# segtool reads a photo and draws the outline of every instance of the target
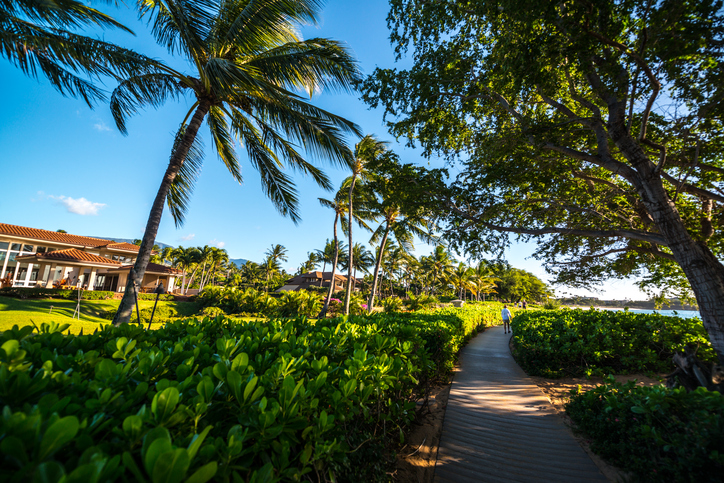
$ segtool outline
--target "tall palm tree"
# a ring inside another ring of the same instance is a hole
[[[423,267],[430,275],[430,283],[429,287],[431,293],[435,293],[438,286],[445,283],[450,279],[454,265],[452,257],[445,249],[442,245],[437,245],[429,257],[421,257],[421,263]]]
[[[137,260],[129,275],[128,289],[142,279],[168,195],[170,211],[177,225],[182,224],[190,196],[201,167],[201,149],[197,134],[204,120],[208,123],[214,148],[234,179],[243,181],[235,146],[235,138],[244,146],[250,162],[260,173],[264,191],[283,216],[289,216],[295,223],[299,221],[298,196],[292,180],[284,170],[284,165],[308,175],[327,190],[331,185],[326,175],[295,149],[295,145],[303,145],[307,153],[318,155],[339,165],[349,165],[352,153],[342,138],[345,133],[361,134],[353,123],[310,104],[296,91],[304,90],[311,96],[316,90],[331,89],[349,90],[360,77],[356,63],[341,44],[327,39],[300,40],[297,33],[298,24],[315,23],[321,4],[315,0],[232,0],[203,2],[198,0],[141,0],[143,15],[149,17],[155,39],[173,54],[180,54],[194,69],[194,74],[184,74],[165,64],[158,65],[155,72],[128,77],[112,93],[111,110],[119,130],[126,134],[126,118],[146,106],[158,106],[168,99],[190,94],[195,101],[179,129],[165,174],[152,207]],[[122,300],[113,324],[128,322],[133,303],[129,291]]]
[[[251,261],[247,261],[244,265],[241,266],[240,271],[242,278],[242,283],[255,288],[260,284],[263,279],[263,272],[261,266],[257,263]]]
[[[340,248],[337,232],[337,225],[340,220],[345,224],[344,214],[346,210],[346,205],[340,195],[342,192],[341,190],[333,200],[319,198],[319,202],[323,206],[334,210],[333,237],[334,253],[332,259],[332,267],[330,285],[323,307],[318,317],[318,318],[322,318],[326,315],[334,289],[335,283],[336,267],[337,267]]]
[[[132,51],[113,44],[75,33],[71,31],[91,27],[116,28],[132,34],[133,32],[109,16],[81,2],[74,0],[55,0],[45,1],[23,0],[7,0],[0,3],[0,56],[5,58],[27,75],[35,79],[41,73],[60,94],[83,99],[90,108],[97,101],[105,99],[105,93],[85,77],[96,78],[103,76],[117,77],[144,73],[155,65],[153,61]]]
[[[387,149],[387,143],[377,140],[373,135],[366,135],[360,142],[355,145],[354,156],[354,160],[351,167],[352,175],[344,182],[349,184],[348,207],[348,258],[350,266],[354,266],[354,248],[352,234],[352,222],[354,210],[354,202],[353,197],[355,188],[358,178],[362,177],[363,179],[367,177],[367,173],[365,168],[368,163],[374,160]],[[344,310],[345,315],[349,315],[349,308],[351,297],[352,278],[348,276],[345,295]]]

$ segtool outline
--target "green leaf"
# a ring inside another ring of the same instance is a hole
[[[193,461],[196,455],[204,440],[213,427],[210,425],[205,428],[202,433],[194,436],[188,448],[188,453],[190,461]]]
[[[170,439],[160,438],[151,443],[146,451],[143,455],[143,460],[147,473],[152,476],[152,481],[155,481],[155,470],[156,464],[160,457],[165,454],[173,451],[172,445]]]
[[[243,399],[246,401],[256,386],[256,385],[258,381],[258,376],[254,376],[247,384],[244,390]]]
[[[152,483],[179,483],[184,479],[186,472],[189,468],[190,460],[187,450],[182,448],[174,449],[163,453],[156,459],[152,474]]]
[[[234,371],[229,371],[226,376],[227,386],[228,384],[229,389],[236,399],[237,401],[241,402],[241,391],[242,377],[238,372]]]
[[[19,342],[16,340],[9,340],[4,343],[3,344],[0,348],[4,351],[8,358],[12,358],[13,354],[15,354],[19,348]]]
[[[213,461],[200,468],[195,472],[187,479],[185,483],[204,483],[212,479],[215,475],[218,469],[218,465],[216,461]]]
[[[631,409],[631,411],[637,414],[642,414],[646,413],[645,409],[639,406],[632,406]]]
[[[40,448],[37,460],[41,461],[58,450],[75,437],[79,430],[80,426],[78,419],[74,416],[68,416],[58,420],[47,429],[41,441]]]
[[[214,390],[214,385],[212,380],[209,376],[204,376],[197,386],[197,391],[203,398],[205,402],[210,402],[213,396]]]
[[[33,483],[60,483],[65,475],[64,467],[60,463],[53,461],[45,462],[37,466],[33,480]]]
[[[166,420],[174,411],[179,401],[180,397],[179,390],[175,387],[169,387],[155,395],[151,406],[151,410],[157,421],[162,422]]]
[[[142,431],[143,427],[143,421],[141,417],[136,415],[132,415],[125,418],[122,426],[124,432],[128,438],[133,440],[139,437]]]
[[[246,353],[241,353],[236,356],[232,362],[232,365],[231,369],[236,371],[241,372],[248,366],[249,358]]]
[[[219,379],[223,381],[226,381],[226,377],[228,372],[228,369],[225,363],[223,363],[219,362],[214,365],[213,370],[213,374]]]

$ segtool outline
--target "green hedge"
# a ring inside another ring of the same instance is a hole
[[[19,287],[8,287],[0,289],[0,296],[4,296],[22,299],[59,298],[73,300],[77,300],[78,294],[77,290],[63,289],[33,288]],[[113,298],[114,292],[108,291],[90,291],[84,290],[81,295],[82,300],[105,300]]]
[[[448,309],[434,313],[327,319],[312,322],[307,319],[244,321],[222,318],[170,322],[158,330],[146,331],[131,323],[120,327],[106,326],[93,335],[62,335],[67,326],[41,324],[41,333],[33,335],[31,327],[13,328],[0,335],[0,399],[4,407],[0,422],[0,481],[86,482],[91,481],[286,481],[291,480],[388,481],[384,447],[400,439],[429,380],[450,369],[461,345],[490,321],[484,310]]]
[[[690,343],[700,346],[697,355],[704,361],[715,362],[716,356],[700,319],[687,319],[656,314],[636,314],[626,311],[609,311],[560,309],[553,311],[542,310],[517,312],[512,323],[516,360],[528,374],[546,377],[561,377],[565,375],[597,375],[652,371],[659,372],[671,372],[674,368],[671,358],[674,352],[683,350]]]
[[[614,382],[610,378],[609,383],[574,397],[567,406],[567,412],[576,424],[593,440],[591,446],[594,451],[618,466],[632,473],[635,481],[668,482],[720,482],[724,473],[724,396],[716,392],[708,392],[704,387],[688,393],[683,389],[668,389],[662,386],[636,387],[633,382],[623,385]]]

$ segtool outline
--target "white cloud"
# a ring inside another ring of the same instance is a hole
[[[31,198],[31,200],[32,202],[41,201],[45,199],[46,197],[45,193],[42,191],[38,191],[35,198]]]
[[[214,239],[209,242],[209,243],[219,248],[224,248],[225,246],[225,242],[216,240],[217,239]]]
[[[182,237],[180,237],[180,240],[185,241],[190,241],[194,239],[195,237],[195,233],[194,235],[193,233]]]
[[[58,196],[49,195],[48,197],[57,201],[65,206],[68,212],[83,215],[98,215],[99,210],[106,206],[106,204],[102,203],[91,202],[83,197],[76,199],[62,195]]]
[[[107,131],[111,131],[111,128],[104,123],[103,121],[100,121],[93,125],[94,129],[95,129],[101,132]]]

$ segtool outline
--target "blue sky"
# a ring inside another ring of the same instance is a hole
[[[0,167],[4,181],[0,201],[0,222],[53,230],[62,229],[74,234],[126,238],[141,238],[150,207],[167,164],[174,133],[191,105],[191,100],[170,101],[158,110],[147,109],[129,120],[127,137],[118,133],[107,105],[101,104],[91,111],[82,101],[62,97],[43,80],[37,81],[27,77],[5,60],[0,58],[0,78],[7,94],[0,108]],[[169,213],[164,214],[157,240],[168,244],[190,246],[214,245],[225,248],[231,257],[260,261],[271,244],[280,243],[288,248],[289,261],[284,266],[292,273],[310,251],[323,247],[326,239],[332,237],[332,212],[319,206],[317,198],[331,196],[300,175],[295,178],[300,193],[302,222],[296,226],[277,212],[261,191],[259,177],[241,153],[244,184],[239,186],[212,151],[205,125],[201,130],[207,152],[203,171],[194,193],[184,227],[176,230]],[[320,27],[303,29],[304,38],[325,37],[346,42],[358,59],[364,73],[369,74],[377,67],[405,67],[405,61],[395,64],[386,26],[387,2],[380,0],[357,1],[340,0],[328,2],[322,13]],[[385,140],[394,141],[385,129],[381,111],[372,111],[353,94],[336,94],[324,92],[314,100],[315,104],[358,123],[364,131]],[[107,9],[110,14],[133,30],[137,36],[111,31],[101,33],[104,38],[153,57],[168,59],[168,54],[156,44],[133,11]],[[510,263],[546,279],[539,262],[529,258],[533,245],[515,244],[507,255]],[[612,282],[598,296],[609,298],[645,298],[629,282]],[[440,159],[424,160],[418,151],[393,142],[392,146],[404,161],[442,166]],[[337,187],[347,173],[322,164]],[[428,254],[432,248],[418,244],[417,254]],[[557,292],[587,293],[561,288]],[[175,67],[185,69],[185,63],[176,61]],[[104,87],[109,91],[115,87],[112,82]],[[358,232],[356,240],[365,240],[364,235]]]

